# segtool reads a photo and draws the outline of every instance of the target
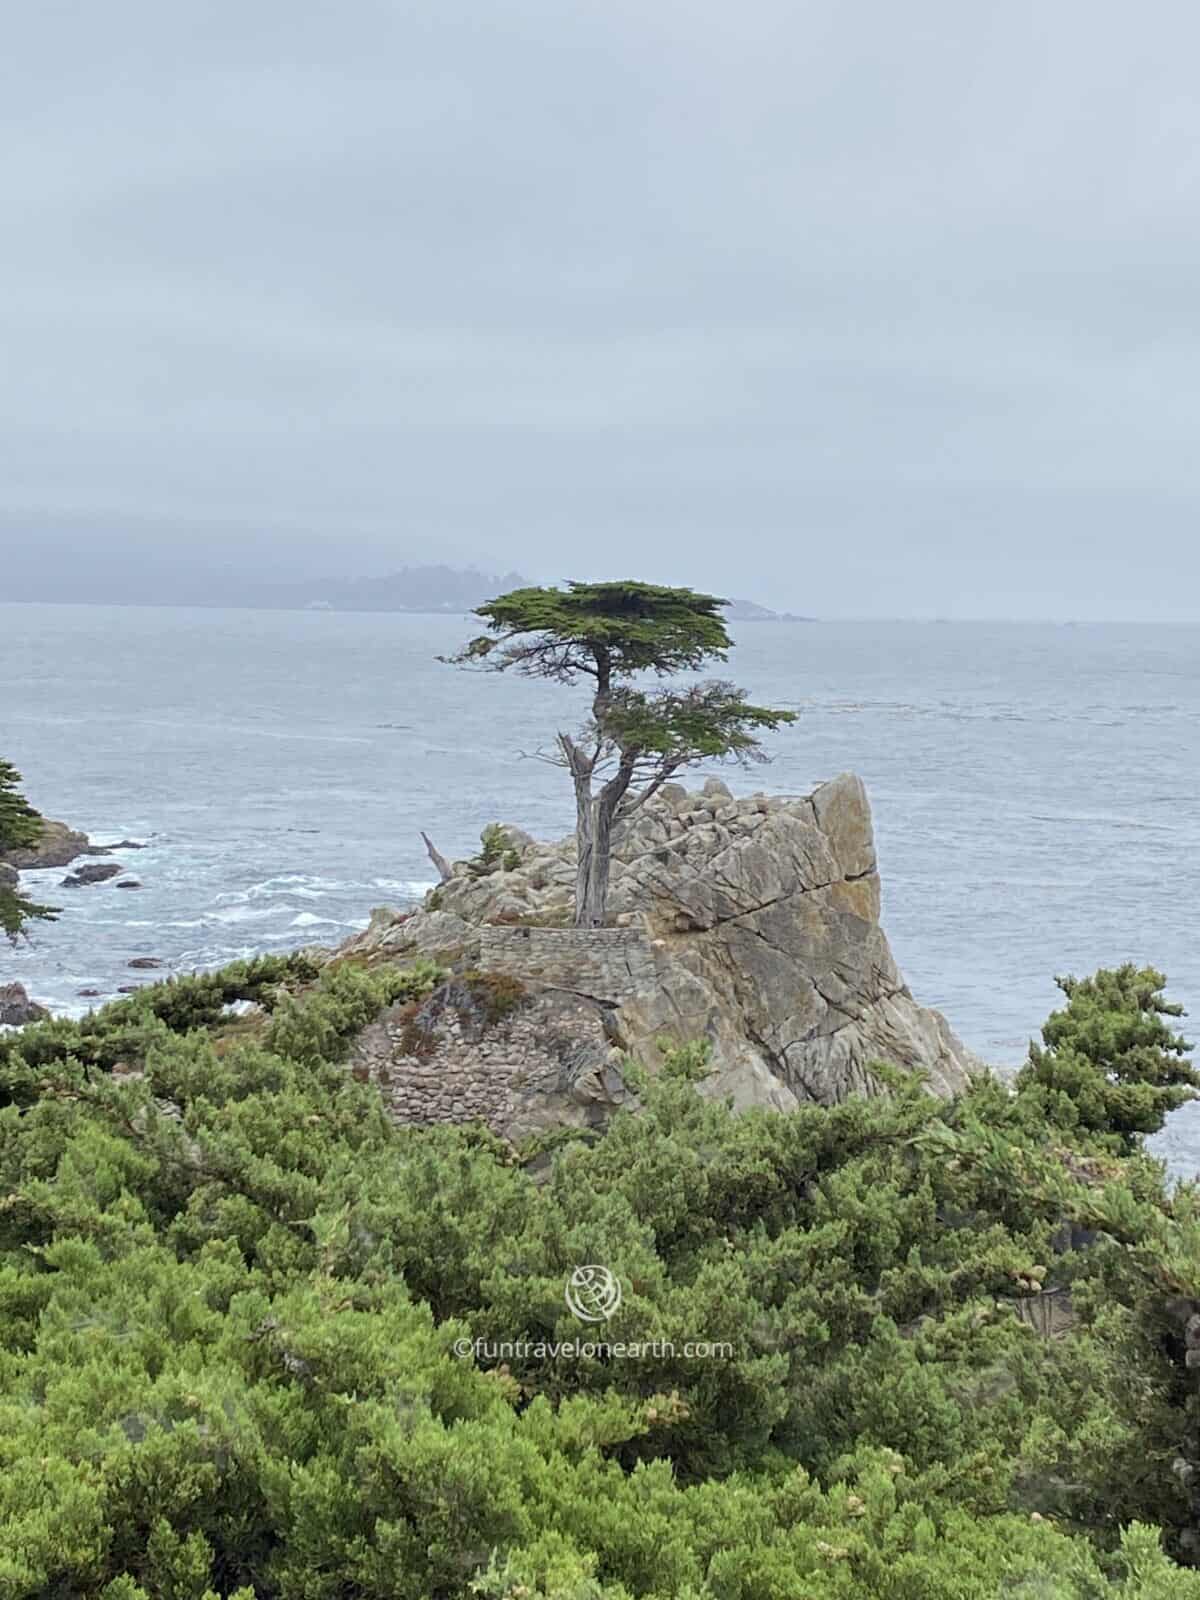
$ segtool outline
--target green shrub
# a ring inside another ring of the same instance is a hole
[[[1163,1020],[1182,1015],[1182,1007],[1166,1001],[1162,993],[1166,980],[1161,973],[1129,964],[1115,970],[1101,970],[1089,979],[1057,978],[1069,1004],[1051,1016],[1043,1028],[1044,1049],[1031,1043],[1028,1063],[1017,1078],[1018,1091],[1037,1119],[1071,1130],[1112,1134],[1116,1148],[1132,1150],[1138,1135],[1158,1132],[1168,1114],[1193,1097],[1200,1086],[1200,1075],[1185,1058],[1192,1047]]]
[[[467,863],[469,871],[476,876],[483,876],[499,870],[514,871],[520,866],[520,852],[508,843],[509,835],[503,825],[491,822],[481,832],[481,848],[478,854]]]
[[[464,1600],[466,1596],[669,1600],[982,1600],[1008,1594],[1050,1600],[1200,1600],[1200,1579],[1163,1552],[1188,1552],[1198,1417],[1181,1316],[1200,1304],[1200,1200],[1191,1188],[1165,1194],[1161,1171],[1137,1150],[1113,1150],[1109,1132],[1038,1124],[1030,1098],[985,1081],[949,1103],[893,1072],[890,1097],[742,1116],[696,1093],[704,1052],[687,1050],[640,1083],[643,1110],[615,1118],[605,1135],[562,1142],[547,1174],[479,1128],[398,1128],[338,1063],[352,1034],[383,1005],[431,991],[437,969],[371,973],[327,968],[298,995],[259,966],[201,991],[161,985],[78,1024],[48,1024],[7,1041],[3,1069],[15,1091],[0,1115],[0,1600],[66,1595],[109,1599]],[[563,1297],[568,1275],[582,1263],[605,1263],[621,1278],[622,1301],[602,1330],[578,1322]],[[1015,1312],[1041,1285],[1070,1291],[1076,1322],[1062,1340],[1040,1340]],[[273,1012],[252,1037],[223,1031],[214,995],[255,985]],[[561,1340],[636,1342],[636,1355],[566,1354]],[[117,1041],[140,1078],[102,1070]],[[696,1339],[729,1347],[703,1360],[683,1352]]]

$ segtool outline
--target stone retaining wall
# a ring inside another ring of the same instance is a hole
[[[604,1001],[626,1000],[655,986],[657,969],[647,936],[637,929],[556,929],[521,927],[487,926],[480,930],[480,968],[485,971],[511,975],[527,982],[562,988]]]
[[[620,1071],[620,1057],[607,1038],[602,1009],[589,999],[551,989],[528,995],[509,1015],[491,1024],[455,1012],[456,986],[445,984],[419,1008],[428,1025],[425,1048],[414,1055],[413,1005],[394,1004],[360,1034],[346,1066],[357,1080],[375,1084],[392,1119],[405,1124],[482,1121],[503,1136],[515,1139],[548,1127],[601,1125],[617,1106],[630,1102]]]

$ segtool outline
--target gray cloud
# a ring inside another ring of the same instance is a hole
[[[822,615],[1200,616],[1196,520],[1200,106],[1191,84],[1200,23],[1185,4],[966,7],[943,0],[908,7],[696,0],[567,8],[542,0],[429,6],[117,1],[105,7],[29,6],[9,20],[0,84],[5,157],[0,176],[0,533],[12,582],[42,582],[49,557],[87,571],[233,565],[366,572],[425,557],[521,566],[536,576],[628,571],[697,582]]]

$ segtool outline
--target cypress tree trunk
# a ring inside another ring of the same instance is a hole
[[[613,816],[616,808],[616,799],[609,800],[605,790],[591,803],[588,828],[587,855],[580,858],[580,867],[577,877],[575,926],[585,928],[604,927],[611,864]]]
[[[614,826],[619,805],[629,787],[631,774],[624,764],[594,798],[590,793],[590,782],[582,785],[576,780],[578,861],[576,883],[575,926],[583,928],[604,927],[610,876]]]
[[[574,923],[576,927],[588,927],[593,925],[589,919],[591,912],[591,887],[595,848],[595,831],[592,799],[589,780],[576,773],[575,782],[577,809],[576,837],[577,843],[577,862]]]

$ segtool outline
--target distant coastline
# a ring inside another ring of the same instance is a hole
[[[293,579],[282,582],[241,577],[227,593],[209,588],[199,593],[188,593],[185,583],[168,592],[155,587],[132,592],[123,588],[120,573],[115,571],[90,596],[65,599],[62,594],[20,594],[6,597],[19,603],[42,604],[60,603],[231,609],[431,615],[462,615],[470,612],[495,595],[530,586],[532,581],[516,572],[492,574],[440,565],[417,565],[375,577]],[[818,618],[775,611],[750,600],[732,599],[725,615],[730,622],[816,622]]]

